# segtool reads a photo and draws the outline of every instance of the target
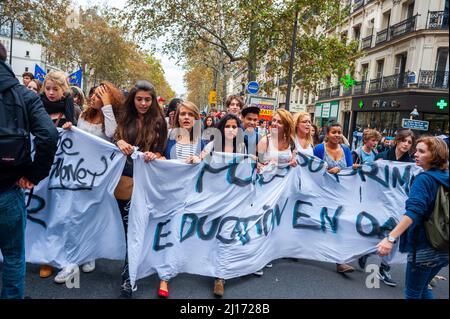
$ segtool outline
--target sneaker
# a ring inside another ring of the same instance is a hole
[[[259,270],[253,273],[254,275],[258,276],[262,276],[264,273],[262,269],[260,270]]]
[[[437,280],[435,276],[430,282],[429,285],[433,287],[435,287],[437,284]]]
[[[65,283],[69,280],[73,278],[75,275],[79,273],[79,268],[76,264],[72,264],[65,267],[56,275],[54,279],[55,283],[59,283],[60,284]]]
[[[351,266],[347,264],[336,264],[337,272],[340,273],[349,273],[354,271],[355,270],[354,267]]]
[[[273,264],[272,263],[268,263],[268,265],[267,263],[265,267],[268,268],[272,268],[273,266]]]
[[[365,255],[361,257],[358,260],[358,264],[361,269],[365,269],[366,263],[367,263],[368,255]]]
[[[224,285],[225,281],[224,279],[216,278],[214,284],[214,295],[217,297],[222,297],[224,293]]]
[[[131,299],[132,297],[132,293],[136,291],[137,291],[137,287],[136,283],[132,288],[129,281],[125,282],[121,285],[119,298],[122,299]]]
[[[40,268],[39,274],[41,278],[46,278],[51,276],[53,272],[53,267],[48,265],[41,265]]]
[[[84,264],[83,264],[81,268],[84,273],[88,273],[94,271],[95,269],[95,260],[93,261],[88,262]]]
[[[390,272],[390,267],[382,264],[379,269],[379,272],[377,273],[377,277],[383,282],[387,285],[393,287],[397,286],[397,283],[393,280],[392,280]]]

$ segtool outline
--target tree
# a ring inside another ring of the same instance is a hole
[[[187,99],[197,105],[201,109],[208,106],[209,100],[208,102],[209,93],[212,88],[213,82],[213,74],[212,69],[205,66],[197,65],[189,68],[185,74],[184,78],[188,91]]]
[[[280,34],[281,38],[292,37],[296,11],[299,11],[299,31],[297,35],[297,44],[295,53],[294,78],[299,84],[308,90],[317,91],[317,86],[324,78],[335,76],[339,77],[353,69],[356,59],[362,55],[358,50],[358,42],[354,41],[347,43],[347,39],[341,39],[341,35],[337,32],[348,14],[349,7],[340,6],[339,1],[331,1],[325,0],[321,1],[297,0],[285,2],[285,7],[281,16],[283,21],[291,21]],[[282,74],[287,74],[289,61],[287,53],[290,49],[291,41],[277,41],[277,45],[273,45],[268,51],[270,66],[268,70],[269,75]],[[269,91],[273,87],[273,83],[269,83]]]
[[[30,41],[45,45],[48,35],[56,30],[59,30],[66,22],[67,18],[70,13],[67,9],[70,5],[70,0],[42,0],[38,1],[22,0],[9,0],[0,4],[0,26],[9,24],[12,22],[18,22],[22,26],[27,37]]]
[[[345,19],[345,11],[338,0],[287,0],[283,1],[267,0],[199,0],[195,1],[183,0],[130,0],[127,12],[129,23],[143,40],[172,34],[172,39],[164,44],[165,52],[185,57],[193,51],[207,47],[214,48],[219,52],[217,65],[224,61],[224,64],[245,61],[248,70],[247,79],[251,81],[256,79],[257,63],[262,61],[263,57],[272,63],[274,72],[286,67],[286,60],[281,58],[289,51],[296,10],[300,13],[298,41],[300,44],[296,53],[300,59],[296,58],[296,70],[302,71],[297,76],[306,79],[305,85],[313,85],[320,74],[340,72],[346,58],[350,65],[356,56],[354,44],[347,45],[338,43],[333,37],[325,37],[323,33],[317,31],[322,25],[327,30],[334,28]],[[339,46],[339,55],[321,49],[321,47],[330,48],[335,44]],[[318,56],[323,50],[325,54],[318,60],[311,60],[310,56]]]
[[[144,39],[164,36],[172,33],[173,39],[164,44],[165,52],[182,56],[187,52],[194,50],[198,43],[216,48],[225,58],[229,63],[244,60],[249,64],[249,79],[255,78],[256,66],[254,62],[258,55],[264,54],[265,48],[257,47],[263,39],[271,36],[273,29],[273,22],[276,18],[276,12],[273,8],[272,1],[262,0],[216,0],[212,1],[206,0],[191,1],[187,0],[129,0],[128,18],[138,34]]]

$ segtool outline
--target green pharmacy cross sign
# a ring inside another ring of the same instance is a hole
[[[439,109],[443,110],[444,108],[448,106],[448,103],[443,99],[442,99],[437,103],[436,104],[439,108]]]
[[[353,79],[351,79],[350,75],[347,74],[345,77],[345,80],[344,78],[340,78],[341,85],[342,84],[343,84],[346,90],[347,89],[355,85],[355,80]]]
[[[360,109],[362,109],[364,104],[362,100],[360,100],[358,106],[359,104]]]

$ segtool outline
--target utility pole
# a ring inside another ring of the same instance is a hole
[[[13,55],[12,48],[13,41],[14,25],[14,20],[12,17],[11,22],[10,39],[10,48],[9,63],[12,68],[12,53]]]
[[[285,107],[288,112],[289,110],[290,102],[290,98],[292,86],[293,70],[294,59],[295,57],[296,40],[298,21],[298,8],[296,9],[293,35],[291,49],[289,68],[288,83],[286,98],[286,102]]]

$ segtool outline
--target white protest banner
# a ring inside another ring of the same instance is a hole
[[[113,194],[123,169],[126,159],[116,146],[100,138],[73,127],[70,131],[59,130],[59,136],[58,147],[49,176],[38,184],[32,193],[30,205],[27,209],[26,242],[26,260],[31,263],[52,265],[60,268],[70,263],[80,264],[100,258],[115,259],[124,259],[126,246],[123,227],[118,206]]]
[[[379,161],[369,166],[364,164],[359,170],[346,169],[335,175],[327,174],[325,163],[317,158],[302,154],[298,155],[298,166],[294,168],[289,167],[272,170],[268,174],[256,175],[254,171],[255,165],[243,155],[215,153],[211,161],[195,165],[184,164],[174,161],[156,161],[144,164],[142,157],[135,160],[133,168],[141,173],[134,176],[134,187],[129,219],[128,238],[129,271],[132,282],[157,272],[161,279],[168,280],[180,273],[188,273],[227,279],[253,273],[272,260],[284,257],[302,258],[330,262],[345,263],[376,250],[375,246],[388,230],[392,229],[402,216],[411,181],[418,168],[410,163]]]

